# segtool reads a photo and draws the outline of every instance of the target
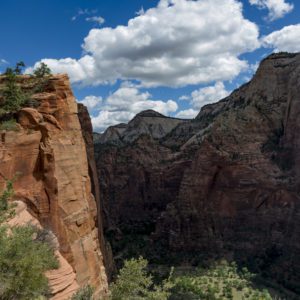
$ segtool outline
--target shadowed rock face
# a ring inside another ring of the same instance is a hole
[[[116,227],[142,231],[157,245],[162,245],[169,257],[173,252],[179,261],[197,262],[198,257],[228,257],[247,264],[254,270],[259,270],[293,290],[299,292],[300,272],[300,148],[300,54],[287,54],[283,53],[270,56],[262,62],[254,78],[220,102],[203,107],[196,120],[180,122],[161,137],[150,133],[136,134],[136,128],[132,128],[135,139],[119,144],[107,140],[102,144],[95,144],[97,166],[100,177],[101,192],[106,211],[105,228],[107,232]],[[118,239],[123,237],[118,229]],[[165,123],[173,119],[165,118]],[[129,131],[129,124],[125,129]]]
[[[1,174],[0,187],[4,185],[3,177],[12,179],[15,174],[20,173],[14,185],[16,199],[21,200],[26,203],[31,214],[38,219],[43,227],[52,231],[58,239],[60,252],[76,273],[76,281],[80,287],[90,284],[96,287],[96,294],[105,293],[107,289],[107,281],[103,261],[103,256],[99,246],[97,221],[97,208],[95,199],[92,193],[91,179],[93,183],[93,154],[90,144],[86,146],[83,136],[83,130],[79,121],[77,104],[71,90],[68,78],[64,75],[58,75],[50,78],[44,92],[34,95],[35,100],[39,103],[39,108],[22,108],[17,115],[19,126],[19,131],[0,131],[0,170]],[[20,84],[27,84],[27,76],[20,78]],[[87,152],[90,156],[90,175]],[[98,191],[95,195],[99,201]],[[5,79],[1,77],[0,84]],[[97,190],[93,184],[93,191]],[[102,237],[101,228],[98,228]]]
[[[96,203],[98,212],[103,212],[103,205],[100,197],[100,193],[98,177],[95,159],[94,150],[94,136],[92,130],[92,125],[90,117],[87,108],[82,104],[78,103],[78,115],[82,131],[83,137],[85,142],[88,161],[88,166],[89,174],[91,181],[92,192],[95,198]],[[110,278],[115,268],[110,245],[105,239],[103,233],[103,228],[102,213],[99,213],[97,218],[98,230],[99,242],[107,275]]]

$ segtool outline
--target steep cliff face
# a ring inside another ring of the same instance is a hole
[[[133,230],[141,230],[160,249],[166,249],[165,256],[170,258],[172,253],[178,261],[196,263],[204,257],[216,258],[225,256],[246,264],[255,270],[260,271],[295,291],[300,292],[300,242],[299,148],[300,140],[299,98],[300,92],[300,54],[278,54],[270,56],[262,62],[256,74],[252,80],[218,103],[205,106],[195,120],[180,123],[163,137],[154,137],[149,134],[140,136],[130,143],[120,146],[113,145],[107,141],[103,144],[96,144],[97,164],[100,174],[101,191],[108,214],[106,225],[106,232],[112,227],[124,228],[129,226]],[[148,231],[143,226],[143,220],[149,221]],[[118,239],[122,239],[122,233],[117,229]]]
[[[108,278],[110,278],[112,274],[115,270],[114,260],[113,259],[111,247],[104,237],[103,230],[103,214],[104,216],[103,202],[100,197],[100,192],[98,176],[94,152],[94,143],[93,130],[90,116],[86,107],[79,103],[78,106],[78,115],[82,131],[83,137],[85,142],[87,155],[88,159],[88,166],[89,174],[91,181],[92,192],[95,198],[97,206],[98,216],[97,220],[99,241],[100,245],[101,252],[103,256],[103,260]]]
[[[31,214],[46,228],[51,230],[56,236],[58,240],[60,253],[72,267],[76,275],[76,280],[79,286],[90,284],[94,286],[97,294],[107,292],[107,283],[103,260],[103,254],[100,249],[98,237],[96,201],[92,193],[92,188],[86,151],[91,152],[86,146],[78,116],[77,104],[71,90],[68,78],[64,75],[58,75],[50,78],[44,91],[33,96],[39,105],[38,108],[24,108],[19,111],[17,116],[18,126],[18,131],[1,131],[0,150],[0,169],[1,173],[0,186],[4,184],[3,177],[12,178],[16,174],[20,174],[14,185],[16,199],[21,200],[26,203]],[[26,84],[28,77],[24,76],[19,84]],[[0,78],[0,85],[4,79]]]

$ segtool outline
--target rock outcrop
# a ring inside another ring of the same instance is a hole
[[[4,183],[3,178],[12,178],[18,173],[14,186],[16,199],[21,200],[27,205],[30,212],[41,224],[45,228],[51,230],[57,237],[62,260],[72,267],[72,271],[76,274],[76,281],[79,287],[90,284],[96,288],[96,294],[105,294],[107,290],[107,282],[103,260],[103,254],[100,248],[98,237],[102,235],[100,227],[100,235],[98,235],[97,221],[97,208],[95,197],[100,200],[96,191],[93,197],[87,152],[92,155],[91,149],[85,144],[82,128],[79,122],[77,104],[71,90],[67,75],[58,75],[50,78],[42,93],[35,94],[32,98],[38,104],[36,108],[23,108],[17,113],[18,131],[0,131],[0,169],[1,173],[0,188]],[[25,76],[20,79],[20,85],[26,85],[29,78]],[[64,272],[72,272],[66,265]],[[6,79],[1,76],[0,85]],[[59,291],[63,283],[58,283]],[[91,156],[90,165],[94,164]],[[95,183],[95,177],[91,181]]]
[[[123,138],[121,144],[107,139],[95,145],[97,166],[100,176],[101,194],[107,214],[105,221],[105,230],[112,239],[122,240],[127,232],[144,234],[150,241],[149,245],[161,251],[155,258],[164,257],[172,261],[197,263],[205,258],[213,258],[227,257],[260,272],[265,276],[276,280],[295,292],[300,293],[300,183],[299,179],[300,161],[300,117],[300,54],[281,53],[272,55],[263,60],[254,78],[220,102],[203,107],[196,119],[185,122],[179,122],[166,133],[161,136],[155,136],[146,131],[136,134],[136,127],[132,127],[134,139],[127,141]],[[165,117],[164,122],[168,123],[171,119]],[[128,124],[125,130],[130,131]],[[122,255],[121,251],[115,255]]]

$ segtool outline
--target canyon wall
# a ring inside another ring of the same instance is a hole
[[[124,249],[131,247],[126,234],[143,235],[142,243],[146,244],[146,252],[154,264],[162,260],[171,264],[178,263],[198,264],[204,261],[222,258],[235,259],[240,265],[246,265],[266,278],[274,279],[295,292],[300,293],[300,190],[299,173],[300,117],[300,54],[274,54],[263,60],[253,79],[216,104],[205,105],[194,120],[177,122],[176,126],[158,136],[139,128],[160,126],[169,128],[163,124],[172,123],[170,118],[158,116],[149,123],[149,116],[142,114],[134,130],[134,139],[129,139],[130,124],[111,128],[97,139],[95,146],[101,193],[107,215],[105,219],[105,232],[116,246],[116,257],[124,256]]]
[[[95,287],[97,295],[107,293],[107,280],[103,260],[104,254],[101,250],[98,237],[103,236],[101,226],[98,233],[98,224],[101,224],[100,216],[97,216],[97,207],[95,199],[99,201],[99,192],[94,189],[95,178],[89,175],[89,164],[93,164],[92,152],[83,137],[83,131],[79,121],[77,104],[70,87],[69,81],[66,75],[51,76],[42,92],[34,94],[31,98],[38,104],[36,108],[27,107],[20,110],[17,114],[18,129],[14,131],[10,130],[0,130],[0,186],[3,187],[5,178],[10,179],[17,176],[14,184],[15,194],[15,199],[23,201],[27,206],[31,215],[38,220],[43,227],[52,231],[58,239],[60,253],[76,274],[76,281],[79,287],[89,284]],[[24,75],[19,81],[22,86],[26,88],[29,77]],[[1,76],[0,85],[4,82],[5,78]],[[87,152],[91,155],[88,163]],[[92,186],[95,193],[95,198],[92,192]]]

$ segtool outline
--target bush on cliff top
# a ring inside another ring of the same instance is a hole
[[[51,75],[51,71],[49,67],[43,62],[34,70],[33,75],[37,78],[45,78],[50,76]]]
[[[9,68],[7,68],[5,73],[6,77],[6,81],[4,89],[2,92],[2,97],[3,95],[4,100],[1,106],[3,106],[1,108],[6,112],[13,112],[19,110],[25,102],[26,100],[26,94],[22,91],[21,87],[17,84],[17,76],[21,74],[21,69],[25,66],[23,62],[21,62],[16,65],[15,69]]]
[[[15,68],[7,68],[4,74],[5,76],[5,81],[4,86],[1,91],[0,95],[2,99],[0,106],[0,115],[8,113],[17,112],[21,108],[27,106],[32,106],[28,104],[34,102],[31,98],[33,94],[38,93],[43,91],[48,82],[48,79],[51,74],[49,67],[45,63],[41,63],[38,68],[35,69],[32,76],[28,79],[28,83],[32,86],[32,88],[25,90],[18,83],[18,77],[20,76],[25,65],[23,62],[17,63]]]

